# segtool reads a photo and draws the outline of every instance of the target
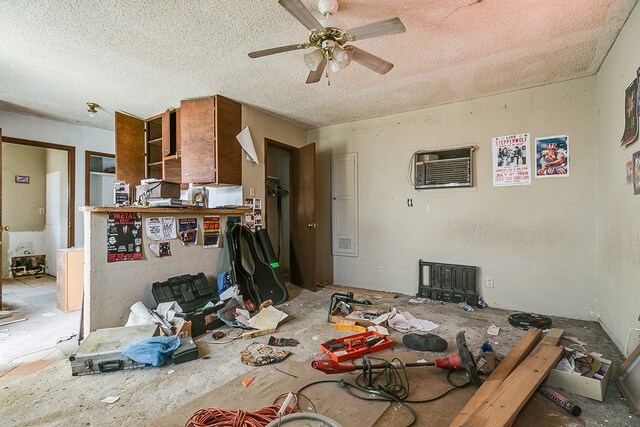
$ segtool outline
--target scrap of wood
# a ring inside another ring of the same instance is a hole
[[[394,299],[398,297],[398,294],[387,292],[377,291],[365,289],[343,286],[332,284],[328,284],[324,285],[316,285],[323,288],[325,288],[345,292],[351,292],[355,294],[358,294],[374,296],[384,298]]]
[[[242,380],[242,384],[245,388],[249,386],[249,384],[256,378],[254,377],[249,377],[249,378]]]
[[[535,328],[530,328],[523,336],[475,393],[451,424],[450,427],[460,427],[482,404],[486,400],[493,395],[502,383],[526,357],[536,345],[542,334],[542,330]]]
[[[540,342],[539,345],[550,345],[554,346],[558,345],[561,340],[564,333],[564,329],[555,328],[551,328],[545,335]]]
[[[256,337],[274,333],[276,330],[276,328],[269,328],[267,329],[261,329],[249,331],[242,334],[242,336],[244,340],[251,339]]]
[[[559,347],[548,345],[542,345],[536,351],[531,353],[502,383],[496,392],[485,401],[461,426],[466,427],[505,427],[510,426],[522,408],[544,380],[561,357],[563,350]]]
[[[29,318],[22,318],[20,319],[14,320],[1,323],[0,322],[0,326],[3,326],[20,322],[25,321]]]

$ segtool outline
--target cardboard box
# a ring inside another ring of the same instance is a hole
[[[338,307],[336,307],[332,312],[330,316],[330,321],[333,323],[338,323],[345,320],[350,321],[354,321],[356,325],[367,326],[372,326],[376,325],[369,319],[365,318],[355,318],[347,316],[342,316]],[[350,313],[358,311],[366,311],[374,313],[386,313],[390,311],[390,307],[357,304],[351,303],[349,305],[350,309]],[[386,321],[382,323],[383,325]]]
[[[545,382],[545,384],[551,387],[560,388],[566,391],[593,399],[603,401],[613,369],[611,365],[611,361],[597,356],[592,353],[590,355],[600,362],[609,366],[602,380],[597,379],[565,372],[556,369],[552,369]]]

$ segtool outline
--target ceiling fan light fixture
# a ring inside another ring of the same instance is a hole
[[[305,64],[309,67],[310,70],[316,70],[324,58],[324,56],[321,49],[316,49],[311,52],[304,55],[303,56]]]
[[[347,67],[351,61],[353,56],[353,52],[351,49],[347,49],[336,46],[333,50],[333,56],[332,54],[333,59],[332,63],[335,63],[339,70],[341,70]]]

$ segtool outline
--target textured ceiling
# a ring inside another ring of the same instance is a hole
[[[396,0],[342,0],[336,17],[352,27],[397,15],[405,23],[407,33],[359,41],[353,44],[396,65],[387,75],[379,75],[355,63],[333,76],[329,87],[325,79],[314,85],[304,84],[308,73],[299,50],[256,59],[246,56],[251,51],[307,41],[308,31],[274,0],[57,0],[1,0],[0,5],[0,109],[113,129],[113,110],[123,111],[143,118],[180,105],[179,100],[218,93],[272,113],[307,128],[353,121],[592,75],[597,71],[637,0]],[[87,116],[85,102],[94,100],[104,108],[94,119]],[[317,15],[316,0],[302,0]]]

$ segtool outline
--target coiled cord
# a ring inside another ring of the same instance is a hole
[[[281,409],[281,405],[271,405],[262,408],[254,412],[249,412],[241,410],[230,410],[215,408],[206,408],[196,411],[186,423],[184,427],[263,427],[269,423],[279,418],[278,413]],[[300,412],[293,407],[287,407],[283,415]]]

